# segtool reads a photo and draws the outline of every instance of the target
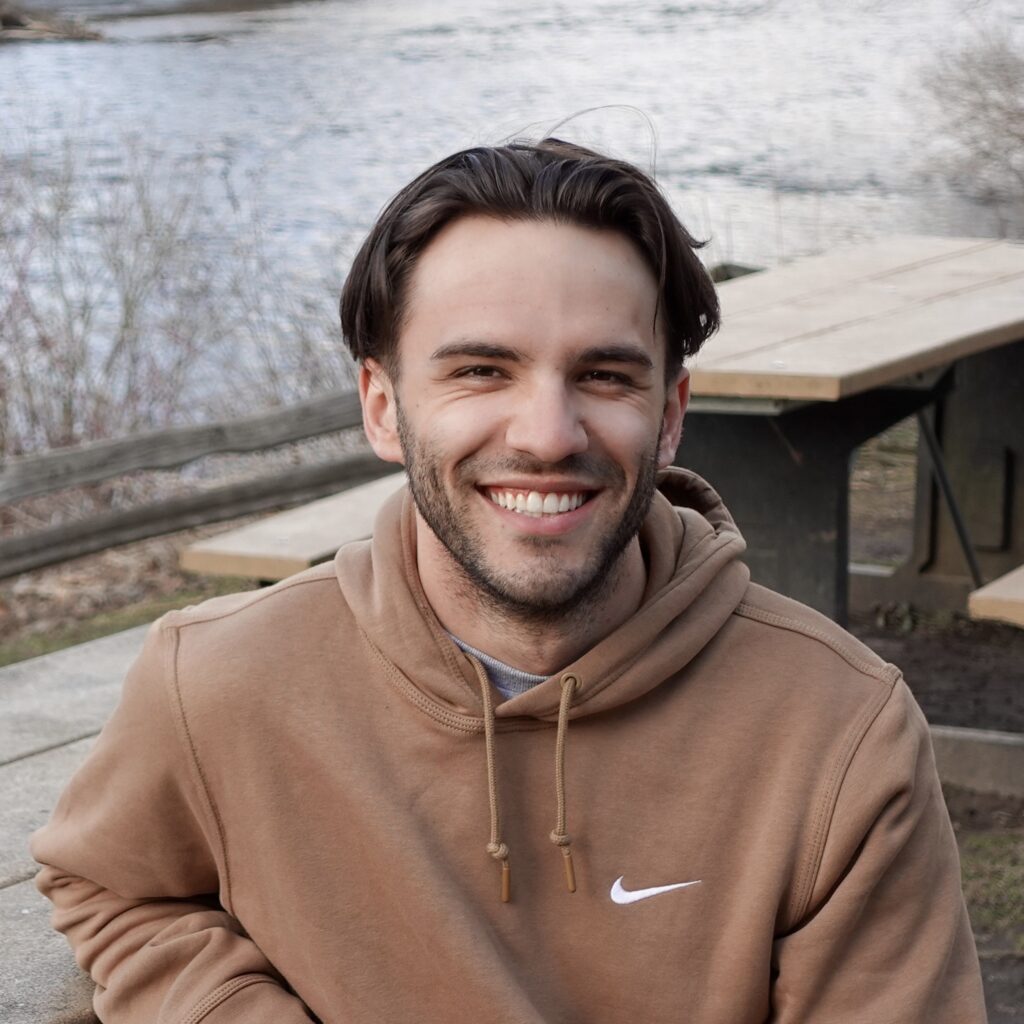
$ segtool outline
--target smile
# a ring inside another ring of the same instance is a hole
[[[509,490],[503,489],[487,489],[486,493],[492,502],[507,510],[533,517],[553,516],[573,511],[586,502],[591,495],[586,493],[565,493]]]

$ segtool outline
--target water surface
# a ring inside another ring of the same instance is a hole
[[[678,211],[696,233],[710,238],[707,260],[769,264],[850,240],[894,232],[985,235],[1000,233],[1000,221],[989,209],[955,197],[927,173],[933,140],[918,87],[919,68],[982,23],[998,20],[1019,36],[1024,16],[1010,0],[690,0],[649,2],[446,0],[327,0],[237,11],[126,16],[175,8],[173,0],[54,0],[62,11],[101,17],[106,42],[9,45],[0,50],[0,136],[6,156],[54,157],[68,140],[85,154],[82,173],[100,180],[117,176],[129,141],[172,163],[201,154],[213,180],[211,222],[228,223],[240,207],[258,207],[264,236],[284,279],[318,273],[331,252],[339,278],[352,249],[388,196],[425,165],[459,147],[549,128],[577,110],[605,105],[638,107],[657,127],[656,155],[646,120],[627,109],[606,110],[582,117],[559,131],[655,168]]]

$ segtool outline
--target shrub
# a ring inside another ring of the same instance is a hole
[[[956,188],[974,199],[999,206],[1019,230],[1024,224],[1024,52],[1008,31],[991,27],[980,30],[966,43],[940,54],[923,72],[922,84],[930,102],[939,134],[935,148],[941,166]]]
[[[0,457],[20,455],[281,404],[351,382],[349,364],[338,339],[334,313],[337,282],[317,296],[289,294],[288,283],[264,255],[257,215],[236,201],[234,219],[224,214],[229,204],[214,191],[224,186],[201,158],[174,167],[134,145],[124,146],[115,171],[105,181],[96,179],[97,154],[67,145],[53,162],[0,156],[0,427]]]

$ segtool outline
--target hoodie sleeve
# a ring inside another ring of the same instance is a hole
[[[184,723],[176,714],[168,680],[177,632],[155,623],[126,679],[120,704],[61,797],[49,823],[31,837],[32,856],[43,865],[36,885],[54,903],[53,926],[68,938],[79,964],[96,981],[95,1009],[106,1024],[307,1024],[311,1018],[270,962],[219,901],[228,901],[222,838],[214,811],[189,748]]]
[[[853,755],[840,786],[817,863],[809,872],[795,927],[776,940],[774,952],[773,1024],[805,1024],[810,1021],[838,1024],[984,1024],[986,1018],[979,965],[961,888],[958,852],[938,781],[926,721],[904,682],[900,680]]]

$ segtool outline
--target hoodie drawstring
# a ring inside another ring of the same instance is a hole
[[[490,823],[490,838],[486,848],[489,855],[501,863],[501,901],[508,903],[511,898],[511,877],[508,846],[501,840],[496,778],[495,739],[495,718],[490,683],[485,670],[475,658],[471,658],[480,683],[483,711]],[[568,672],[560,678],[561,692],[556,735],[555,774],[557,809],[557,824],[548,837],[561,849],[568,892],[576,892],[576,882],[571,850],[571,839],[566,830],[565,745],[572,699],[579,682],[578,676]]]
[[[494,740],[495,725],[494,712],[489,680],[485,671],[477,659],[471,658],[480,683],[484,722],[488,793],[490,812],[490,839],[486,848],[491,857],[501,862],[501,901],[508,903],[511,898],[511,879],[508,846],[500,839],[500,820],[497,794]]]
[[[549,835],[551,842],[561,848],[568,891],[572,893],[576,891],[576,882],[571,850],[571,839],[566,830],[565,759],[565,743],[569,719],[568,714],[575,690],[579,683],[578,677],[571,673],[566,673],[561,678],[560,683],[562,690],[560,702],[556,738],[555,772],[557,811],[556,825]]]

